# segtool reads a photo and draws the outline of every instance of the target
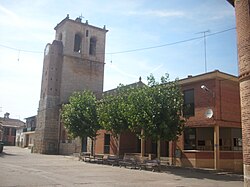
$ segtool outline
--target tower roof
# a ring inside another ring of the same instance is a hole
[[[59,23],[58,23],[54,29],[56,30],[67,22],[72,22],[78,24],[84,25],[85,26],[92,27],[92,28],[107,32],[109,31],[107,29],[106,31],[106,27],[105,25],[103,26],[105,27],[101,28],[91,25],[89,25],[87,19],[85,23],[82,23],[82,21],[80,17],[79,17],[74,20],[70,19],[68,14],[66,17],[67,18],[65,18]]]

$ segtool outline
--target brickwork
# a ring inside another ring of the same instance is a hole
[[[197,127],[213,127],[215,123],[221,127],[225,126],[226,127],[241,127],[240,112],[240,104],[239,85],[238,80],[235,76],[225,75],[217,71],[212,72],[208,74],[210,74],[209,78],[206,78],[206,74],[202,75],[196,81],[194,77],[187,78],[188,80],[180,81],[183,91],[193,89],[194,91],[195,115],[189,118],[187,124],[188,126]],[[205,118],[205,112],[209,106],[214,112],[214,116],[210,119]],[[206,92],[200,88],[203,85],[210,89],[210,92]]]
[[[227,133],[226,128],[231,133],[231,128],[235,128],[239,129],[241,126],[240,99],[239,90],[239,83],[238,78],[218,71],[214,71],[209,73],[185,79],[180,81],[181,86],[183,91],[193,89],[194,93],[195,115],[190,117],[187,121],[186,126],[199,128],[199,133],[197,130],[196,141],[199,139],[204,140],[210,140],[213,148],[214,140],[214,131],[215,125],[218,125],[220,129],[220,138],[228,136],[222,133]],[[184,150],[184,137],[182,134],[176,143],[176,149],[180,150],[181,152],[180,158],[173,158],[173,162],[180,166],[193,167],[201,167],[214,168],[214,151],[194,150]],[[228,153],[224,152],[220,152],[220,169],[233,170],[233,171],[242,172],[242,167],[239,167],[239,163],[242,163],[242,152],[229,151]],[[205,112],[208,107],[212,108],[214,114],[212,118],[208,119],[205,116]],[[175,151],[174,145],[170,145],[170,157],[174,157],[174,149]],[[230,157],[230,162],[235,160],[235,164],[228,165],[225,160],[229,160]],[[204,91],[200,86],[205,85],[210,91]],[[202,130],[202,128],[206,128],[206,130]]]
[[[104,152],[104,134],[107,132],[104,130],[100,130],[97,132],[98,136],[96,137],[95,146],[95,153],[98,154],[103,154]]]
[[[133,153],[137,152],[136,147],[137,149],[137,140],[136,135],[130,132],[123,132],[120,136],[120,147],[119,145],[120,150],[119,151],[119,155],[123,155],[125,153]],[[104,152],[104,135],[106,134],[110,134],[110,132],[108,132],[105,130],[99,130],[98,133],[95,144],[95,153],[99,154],[103,154]],[[116,155],[118,150],[118,139],[112,136],[110,138],[110,154],[112,155]]]
[[[243,150],[244,168],[245,186],[250,186],[250,151],[249,147],[250,141],[250,0],[241,0],[239,1],[235,1],[234,6],[235,4],[236,20],[237,29],[238,51],[239,71],[240,85],[241,107],[242,131],[243,129]]]

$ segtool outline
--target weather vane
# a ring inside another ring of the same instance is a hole
[[[81,20],[85,17],[82,16],[82,12],[81,15],[79,17]]]

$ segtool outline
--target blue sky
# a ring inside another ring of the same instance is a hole
[[[180,78],[205,73],[204,52],[204,44],[202,38],[179,44],[125,53],[124,51],[163,45],[186,40],[203,36],[200,32],[210,30],[206,39],[207,45],[207,72],[217,70],[238,76],[236,32],[235,28],[235,21],[234,8],[224,0],[156,0],[94,0],[90,1],[84,0],[76,0],[72,1],[60,0],[0,0],[0,107],[0,117],[6,112],[11,113],[10,117],[22,119],[36,114],[39,102],[43,59],[43,51],[46,44],[52,42],[55,36],[54,27],[69,14],[71,19],[74,19],[82,14],[84,21],[88,20],[89,24],[100,27],[106,26],[108,30],[106,41],[106,50],[104,84],[104,90],[115,88],[119,83],[128,84],[138,81],[140,75],[146,84],[146,77],[152,72],[157,79],[166,73],[170,74],[170,79]],[[219,34],[214,33],[230,30]]]

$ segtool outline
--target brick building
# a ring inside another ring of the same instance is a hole
[[[169,157],[172,164],[188,167],[211,168],[234,171],[238,172],[242,172],[242,138],[241,131],[240,108],[239,81],[237,77],[217,71],[212,72],[196,76],[189,76],[188,78],[180,80],[180,84],[182,88],[184,96],[184,104],[190,106],[188,111],[184,114],[189,117],[184,131],[177,142],[161,142],[161,158]],[[100,154],[116,154],[118,142],[110,133],[100,129],[95,144],[95,153]],[[140,153],[141,149],[141,141],[133,133],[125,132],[120,135],[119,152],[120,156],[126,153]],[[145,156],[151,155],[153,158],[157,153],[157,143],[146,139],[145,146]],[[213,114],[207,112],[213,110]]]
[[[83,24],[81,18],[74,20],[70,19],[68,16],[55,27],[56,32],[55,39],[51,44],[47,44],[44,53],[43,69],[39,107],[37,117],[37,124],[33,151],[37,153],[54,154],[65,154],[74,152],[78,152],[80,143],[77,140],[68,142],[61,141],[64,130],[64,128],[60,121],[60,111],[62,104],[67,103],[70,95],[71,96],[74,91],[92,90],[98,97],[103,91],[104,64],[105,50],[105,40],[107,31],[104,26],[102,29],[88,24],[88,20]]]
[[[9,118],[10,113],[5,113],[3,118],[0,118],[0,140],[4,142],[5,145],[9,145],[13,146],[16,145],[16,133],[17,129],[22,128],[25,126],[25,123],[22,121],[18,119],[15,119]]]
[[[186,128],[174,147],[175,153],[171,152],[170,157],[173,157],[175,164],[183,166],[203,168],[202,167],[242,172],[242,135],[241,130],[239,85],[238,78],[218,71],[212,72],[180,80],[180,82],[184,95],[184,105],[188,104],[191,106],[191,110],[187,114],[189,117],[186,124]],[[210,108],[213,112],[213,114],[210,113]]]

